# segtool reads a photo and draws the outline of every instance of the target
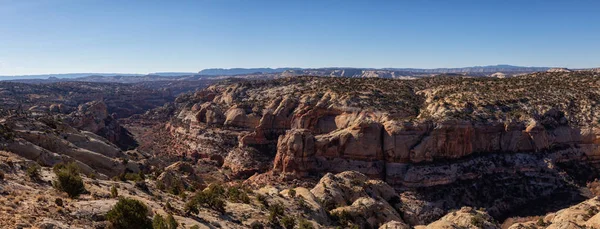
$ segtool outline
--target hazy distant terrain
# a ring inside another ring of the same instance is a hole
[[[340,68],[336,67],[328,68],[243,68],[221,69],[217,68],[200,70],[198,73],[184,72],[170,72],[142,74],[98,73],[80,73],[33,75],[17,76],[0,76],[0,80],[8,80],[16,82],[33,83],[47,83],[71,81],[94,82],[129,83],[135,83],[151,81],[167,81],[178,80],[176,81],[211,79],[222,79],[232,77],[254,79],[269,79],[282,77],[310,75],[315,76],[347,77],[356,78],[413,78],[428,77],[443,74],[452,74],[483,77],[483,76],[504,77],[509,77],[521,74],[546,71],[550,69],[549,67],[524,67],[508,65],[495,65],[491,66],[481,66],[458,68],[443,68],[429,69],[407,68],[386,68],[382,69],[370,68]]]

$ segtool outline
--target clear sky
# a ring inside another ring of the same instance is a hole
[[[84,72],[148,73],[153,72],[196,72],[205,68],[255,67],[401,67],[427,68],[506,64],[530,66],[599,67],[600,60],[600,1],[594,0],[435,0],[360,1],[342,0],[264,0],[196,0],[192,1],[142,0],[0,0],[0,75]]]

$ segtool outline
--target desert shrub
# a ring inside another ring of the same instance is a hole
[[[197,225],[193,225],[195,226],[190,227],[190,229],[199,229],[201,228]]]
[[[169,229],[177,229],[178,225],[179,225],[177,221],[175,219],[172,214],[169,214],[167,217],[166,222]]]
[[[544,227],[548,226],[548,224],[543,220],[544,219],[540,217],[537,221],[536,224],[537,226]]]
[[[477,214],[471,218],[471,224],[479,228],[482,228],[484,226],[485,222],[485,220],[481,214]]]
[[[110,196],[111,198],[115,198],[118,197],[118,191],[115,185],[114,184],[111,188],[110,192]]]
[[[171,212],[175,210],[175,208],[169,203],[171,202],[167,202],[165,206],[166,211]]]
[[[168,229],[167,224],[165,220],[160,214],[156,214],[153,218],[152,223],[152,228],[155,229]]]
[[[33,180],[39,180],[40,178],[40,166],[38,164],[34,164],[34,165],[29,166],[26,171],[27,175]]]
[[[255,221],[249,226],[253,229],[264,229],[264,228],[263,224],[258,221]]]
[[[223,199],[225,194],[225,190],[222,186],[215,184],[211,184],[208,188],[202,191],[196,193],[188,203],[186,203],[186,212],[191,213],[197,212],[197,205],[209,208],[219,212],[224,213],[225,211],[225,202]]]
[[[280,203],[276,203],[278,204],[274,204],[270,205],[268,210],[269,212],[268,220],[272,225],[276,225],[279,219],[279,218],[283,217],[284,213],[284,208],[282,204]]]
[[[70,198],[75,198],[86,191],[82,180],[79,174],[77,166],[73,162],[66,165],[62,165],[58,167],[56,165],[53,169],[58,179],[53,182],[53,186],[60,191],[66,192]]]
[[[312,223],[307,220],[303,218],[300,218],[298,224],[298,228],[301,229],[314,229],[314,227]]]
[[[55,200],[55,204],[60,207],[64,206],[63,205],[63,200],[60,198],[56,198]]]
[[[156,214],[153,219],[152,222],[152,229],[177,229],[178,224],[176,220],[174,218],[172,214],[169,214],[166,219],[161,216],[160,214]]]
[[[2,171],[0,171],[0,181],[4,180],[5,176],[4,172]]]
[[[145,181],[141,180],[142,181],[136,181],[135,183],[135,187],[147,193],[151,192],[150,191]]]
[[[296,193],[295,189],[290,189],[288,193],[290,197],[295,198],[296,194]]]
[[[269,205],[267,199],[268,198],[264,195],[259,193],[256,196],[256,200],[262,205],[265,207],[268,207]]]
[[[199,210],[197,206],[199,204],[194,200],[192,198],[192,200],[186,203],[184,207],[184,212],[188,215],[194,214],[195,215],[199,214]]]
[[[296,199],[296,201],[297,204],[300,208],[302,210],[305,212],[310,212],[312,209],[306,202],[304,199],[305,198],[300,198]]]
[[[118,229],[146,229],[152,227],[152,222],[146,216],[148,212],[147,206],[141,202],[137,200],[128,198],[120,198],[113,208],[107,213],[106,218],[110,222],[112,227]]]
[[[246,192],[242,189],[237,186],[232,186],[227,189],[227,195],[230,201],[235,202],[242,203],[246,203],[246,204],[250,203],[250,199]]]
[[[296,219],[295,221],[294,217],[288,216],[283,216],[280,221],[281,225],[282,226],[287,229],[292,229],[294,228],[296,224]]]
[[[331,214],[331,218],[340,225],[342,226],[346,226],[352,222],[352,218],[351,214],[344,210],[342,211],[335,212]]]

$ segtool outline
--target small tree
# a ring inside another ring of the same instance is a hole
[[[276,225],[280,217],[282,217],[284,214],[284,208],[282,204],[281,203],[277,203],[270,206],[269,207],[269,215],[268,219],[269,221],[272,225]]]
[[[112,198],[114,198],[118,197],[118,191],[115,185],[114,184],[111,188],[110,193],[111,191],[110,197]]]
[[[225,213],[225,202],[223,199],[225,195],[225,191],[223,187],[219,185],[211,184],[208,188],[202,191],[197,192],[187,204],[186,203],[185,209],[186,213],[197,213],[198,211],[196,206],[199,205],[210,208],[217,211],[221,213]]]
[[[281,224],[284,228],[289,229],[293,229],[295,226],[296,222],[294,218],[290,216],[284,216],[280,221]]]
[[[70,163],[66,165],[55,166],[53,169],[58,179],[54,181],[53,184],[56,189],[66,192],[70,198],[75,198],[86,191],[82,180],[79,174],[77,166],[73,163]]]
[[[141,202],[137,200],[128,198],[120,198],[113,208],[107,213],[106,217],[113,227],[117,229],[143,229],[152,228],[152,222],[146,216],[148,212],[147,206]]]
[[[303,218],[301,218],[299,219],[298,228],[301,229],[314,229],[314,227],[312,223],[307,220]]]
[[[153,219],[152,222],[152,228],[155,229],[168,229],[165,219],[159,214],[156,214]]]
[[[28,176],[33,180],[39,180],[40,176],[40,166],[38,164],[34,164],[34,165],[28,167],[26,171]]]
[[[167,217],[166,222],[169,229],[177,229],[178,223],[175,219],[172,214],[169,214]]]

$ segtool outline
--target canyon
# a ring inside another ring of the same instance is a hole
[[[0,130],[3,180],[0,200],[11,205],[4,212],[30,212],[11,220],[0,220],[2,227],[26,225],[43,228],[107,227],[106,214],[117,201],[108,189],[114,187],[122,196],[143,201],[153,215],[173,214],[182,227],[221,228],[278,227],[293,218],[295,223],[316,228],[354,227],[363,228],[471,228],[592,227],[599,223],[596,193],[600,154],[599,105],[600,79],[597,71],[565,71],[551,70],[504,78],[444,75],[407,80],[389,78],[296,76],[261,79],[226,78],[192,83],[148,81],[134,83],[50,82],[38,84],[0,82],[1,106]],[[51,167],[71,161],[77,165],[88,193],[83,193],[80,198],[68,198],[57,193],[50,184],[56,177]],[[198,205],[199,213],[190,213],[187,207],[197,195],[208,195],[222,186],[223,211],[205,204]],[[51,202],[33,199],[52,199],[57,195],[68,201],[60,213]],[[39,181],[28,177],[28,167],[41,165]],[[35,209],[37,205],[53,209],[45,213]],[[279,215],[276,206],[282,206],[284,214]],[[90,207],[99,211],[86,212]],[[20,196],[26,200],[15,201]]]

